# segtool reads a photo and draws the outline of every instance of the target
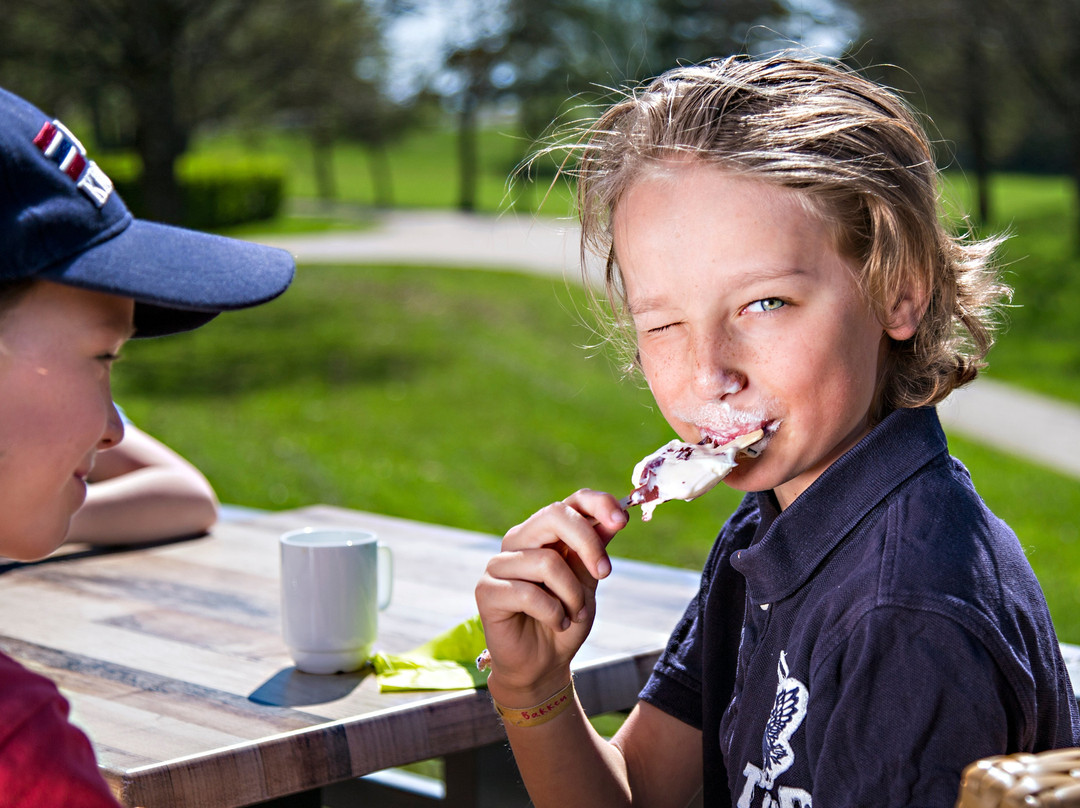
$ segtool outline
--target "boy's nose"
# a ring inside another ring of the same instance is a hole
[[[704,400],[719,400],[739,392],[745,387],[746,377],[739,371],[717,367],[715,368],[699,368],[695,374],[694,381],[695,391]]]
[[[103,450],[116,445],[122,440],[124,433],[124,426],[123,421],[114,403],[110,400],[109,411],[107,415],[106,428],[98,444],[98,449]]]
[[[719,400],[727,396],[737,393],[745,387],[746,381],[745,375],[732,367],[730,352],[722,349],[717,341],[709,341],[695,346],[693,350],[693,385],[698,396],[705,400]]]

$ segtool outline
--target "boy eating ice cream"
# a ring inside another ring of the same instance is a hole
[[[1043,596],[1015,536],[981,501],[963,467],[951,457],[933,406],[976,375],[991,341],[990,313],[1006,294],[989,262],[997,241],[969,241],[950,235],[940,224],[934,161],[922,127],[896,96],[852,72],[819,61],[779,57],[761,60],[732,59],[672,70],[608,109],[590,130],[577,169],[584,244],[606,259],[609,300],[628,332],[636,362],[665,418],[682,440],[724,443],[739,434],[764,429],[757,457],[741,459],[724,481],[747,494],[718,537],[706,564],[699,594],[685,611],[629,719],[609,743],[593,732],[573,695],[570,662],[592,627],[596,584],[611,571],[604,547],[628,519],[612,495],[583,489],[510,530],[476,589],[491,659],[490,693],[503,716],[540,715],[531,706],[553,704],[540,719],[507,719],[507,732],[534,805],[685,806],[702,787],[707,806],[939,806],[953,804],[963,766],[985,755],[1074,745],[1080,720]]]

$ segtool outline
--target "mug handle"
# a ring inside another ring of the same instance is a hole
[[[388,607],[391,599],[393,586],[393,557],[390,548],[382,543],[377,543],[377,550],[378,554],[377,575],[378,609],[383,610]]]

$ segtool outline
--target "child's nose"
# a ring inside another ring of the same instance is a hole
[[[106,428],[98,445],[99,450],[106,449],[116,445],[122,440],[124,433],[124,426],[123,421],[115,405],[110,401],[109,411],[107,417]]]
[[[694,381],[695,391],[702,400],[715,401],[740,392],[746,385],[746,377],[738,370],[718,368],[701,368],[695,375]]]
[[[694,347],[693,368],[693,385],[698,396],[704,400],[719,400],[739,392],[745,387],[746,377],[742,372],[733,367],[733,358],[730,350],[726,350],[718,340],[703,341]]]

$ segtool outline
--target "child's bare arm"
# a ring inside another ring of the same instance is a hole
[[[475,591],[492,661],[488,687],[494,701],[509,708],[525,708],[544,703],[570,683],[570,662],[590,632],[595,614],[595,589],[611,568],[604,546],[626,523],[626,514],[612,495],[583,489],[564,501],[546,507],[506,534],[501,552],[491,560]],[[608,743],[590,726],[575,697],[566,708],[544,723],[522,726],[506,721],[507,734],[526,785],[536,806],[601,805],[685,805],[700,784],[700,733],[648,705],[637,709],[616,743]],[[669,744],[662,753],[648,754],[658,736]],[[681,802],[682,785],[689,783],[689,792]]]
[[[536,808],[591,808],[595,806],[630,806],[652,808],[684,808],[702,785],[701,732],[642,701],[635,707],[630,717],[610,743],[598,735],[577,707],[538,727],[516,727],[507,723],[507,732],[519,770]]]

